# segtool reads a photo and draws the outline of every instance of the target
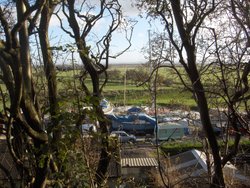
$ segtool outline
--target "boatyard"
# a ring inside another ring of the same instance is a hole
[[[7,188],[201,188],[250,188],[250,29],[250,0],[99,0],[0,0],[0,187]]]
[[[188,177],[192,180],[192,177],[201,177],[207,172],[206,155],[202,152],[204,145],[200,144],[198,147],[194,145],[185,149],[185,143],[201,143],[203,138],[202,128],[196,123],[199,119],[198,113],[194,112],[162,110],[159,116],[159,124],[155,119],[154,124],[161,131],[163,125],[163,133],[159,132],[156,135],[155,128],[153,134],[147,134],[147,132],[138,132],[137,128],[133,128],[133,126],[140,128],[142,127],[138,123],[141,122],[145,127],[145,122],[134,119],[137,123],[129,126],[129,130],[126,126],[125,130],[130,133],[136,136],[136,142],[120,142],[119,147],[119,160],[117,168],[119,173],[115,175],[116,178],[121,177],[125,182],[128,181],[127,185],[133,186],[129,180],[131,178],[136,178],[135,184],[139,184],[146,181],[149,186],[152,183],[149,178],[159,176],[159,168],[163,168],[165,172],[170,176],[177,173],[184,174],[172,179],[171,183],[175,184],[177,182],[182,181]],[[231,181],[238,182],[238,181],[245,185],[249,184],[249,174],[250,176],[249,166],[250,158],[245,160],[245,166],[242,168],[239,161],[237,163],[233,161],[235,165],[231,163],[225,167],[225,173],[232,178]],[[119,107],[118,110],[114,109],[113,113],[125,114],[128,116],[137,116],[139,120],[140,116],[137,114],[145,115],[147,107],[142,108],[131,106],[129,107]],[[178,152],[178,154],[171,153],[172,150],[165,149],[170,152],[170,153],[159,153],[160,148],[163,149],[166,145],[171,145],[176,142],[183,150],[183,152]],[[222,125],[220,133],[217,138],[222,138],[225,133]],[[124,125],[121,121],[121,126],[116,125],[115,128],[119,127],[119,130],[124,130]],[[158,182],[158,185],[164,186],[162,182]],[[208,181],[205,185],[203,181],[204,186],[209,186]],[[133,111],[131,115],[131,109],[137,109]],[[170,161],[170,163],[166,163],[166,159]],[[199,185],[200,181],[196,181],[197,185]],[[122,120],[126,121],[128,119],[124,118]],[[114,186],[111,182],[110,187]],[[191,149],[196,147],[198,149]],[[213,119],[217,119],[214,116]],[[179,125],[175,125],[178,123],[179,121]],[[149,123],[148,126],[152,126]]]

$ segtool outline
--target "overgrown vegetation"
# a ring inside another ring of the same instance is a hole
[[[109,69],[109,59],[117,57],[125,52],[131,45],[131,39],[135,22],[123,16],[123,11],[119,0],[85,1],[66,0],[62,1],[40,0],[3,0],[0,4],[0,96],[1,100],[0,119],[1,129],[6,139],[2,140],[7,146],[19,178],[20,187],[102,187],[107,185],[108,167],[115,148],[110,144],[109,131],[110,124],[100,105],[102,98],[106,98],[116,105],[149,105],[155,108],[156,104],[175,108],[198,109],[206,143],[204,149],[207,154],[213,156],[213,166],[207,156],[208,176],[208,186],[213,187],[227,187],[223,172],[223,167],[237,155],[241,146],[246,146],[242,142],[242,132],[250,134],[249,127],[250,111],[249,100],[250,96],[249,87],[250,62],[249,57],[250,39],[249,0],[168,0],[137,0],[136,6],[145,13],[147,18],[160,20],[164,31],[154,34],[145,52],[149,54],[148,62],[137,70],[134,66],[123,65],[121,69]],[[210,108],[215,108],[218,114],[223,113],[226,120],[226,131],[222,141],[214,134]],[[97,134],[81,135],[79,129],[86,120],[98,124]],[[172,145],[164,146],[166,152],[180,152],[184,149],[199,148],[200,144],[187,142],[186,145]],[[59,23],[56,32],[62,32],[64,41],[59,40],[57,44],[50,37],[50,32],[53,27],[52,18]],[[117,30],[124,45],[120,52],[112,54],[113,37]],[[16,187],[10,170],[0,165],[12,187]],[[63,62],[70,57],[67,68],[56,66],[58,62]],[[102,26],[101,32],[96,30],[97,24]],[[167,184],[163,183],[165,187],[171,187],[170,180]],[[235,133],[230,135],[229,130]]]

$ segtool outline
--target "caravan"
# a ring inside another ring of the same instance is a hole
[[[159,123],[154,132],[155,138],[156,139],[159,141],[167,141],[171,140],[180,139],[186,135],[188,135],[189,134],[188,129],[188,121],[185,119],[168,118],[168,119],[161,123]]]

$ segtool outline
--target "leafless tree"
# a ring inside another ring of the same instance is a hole
[[[99,163],[96,172],[96,183],[100,186],[106,178],[106,174],[110,158],[110,153],[111,153],[108,142],[108,129],[109,125],[100,105],[101,95],[102,90],[107,81],[108,76],[106,72],[109,65],[109,58],[122,54],[126,49],[120,53],[116,54],[115,56],[111,55],[110,50],[112,42],[112,36],[117,29],[125,29],[125,36],[128,43],[128,48],[130,45],[131,33],[133,29],[133,25],[129,25],[122,17],[121,6],[117,0],[106,0],[98,2],[84,1],[79,4],[75,1],[69,0],[62,3],[62,10],[66,18],[67,18],[70,29],[65,28],[62,21],[58,15],[58,17],[61,23],[61,27],[68,35],[74,39],[75,47],[84,66],[85,71],[83,73],[81,77],[81,84],[86,95],[91,98],[92,107],[98,119],[102,136],[102,146]],[[102,34],[96,42],[91,44],[88,43],[88,38],[92,34],[95,27],[104,17],[106,17],[109,24],[102,27]],[[91,89],[86,86],[84,82],[86,75],[89,75],[91,79],[92,85]],[[105,78],[104,82],[100,82],[100,75],[105,74]],[[96,6],[97,10],[93,10]]]
[[[219,27],[212,29],[213,39],[214,37],[215,50],[216,68],[220,74],[215,73],[218,85],[220,85],[219,90],[217,90],[216,95],[223,99],[226,105],[227,112],[224,112],[228,118],[228,129],[232,129],[235,134],[234,143],[231,151],[226,151],[222,161],[223,166],[237,154],[240,139],[243,134],[249,134],[249,127],[247,117],[242,114],[242,107],[247,113],[248,106],[246,101],[249,99],[249,90],[248,77],[250,69],[249,52],[249,27],[250,29],[249,20],[249,1],[231,1],[223,4],[221,8],[227,12],[227,19],[225,20],[227,23],[226,28],[230,28],[230,31],[226,30],[222,34]]]
[[[58,16],[61,27],[74,41],[74,45],[71,45],[69,50],[75,49],[78,53],[81,60],[84,66],[83,73],[80,78],[83,87],[83,91],[92,105],[94,114],[99,119],[102,138],[102,144],[100,158],[96,173],[96,182],[100,186],[106,178],[106,174],[111,152],[108,142],[108,123],[100,106],[101,94],[102,89],[107,81],[107,71],[109,63],[109,58],[114,58],[121,54],[131,46],[130,41],[133,29],[133,25],[123,19],[120,4],[117,0],[95,2],[96,4],[91,1],[50,1],[45,0],[29,1],[21,0],[19,1],[6,1],[5,7],[1,1],[0,12],[1,33],[0,50],[0,77],[8,94],[10,105],[6,103],[4,92],[1,87],[1,95],[4,109],[0,116],[1,123],[6,124],[7,139],[9,148],[22,177],[26,180],[25,185],[31,183],[33,187],[45,187],[50,174],[50,172],[57,172],[60,160],[57,156],[59,151],[58,147],[61,140],[61,133],[59,122],[61,113],[59,109],[56,76],[56,72],[54,64],[52,51],[61,49],[63,47],[51,47],[48,32],[51,17],[54,15]],[[49,109],[51,120],[48,130],[52,130],[52,137],[45,131],[43,119],[42,108],[39,103],[39,98],[32,72],[32,61],[30,45],[31,38],[36,32],[39,36],[39,42],[42,55],[42,62],[48,85]],[[118,54],[113,55],[109,52],[112,44],[112,36],[116,30],[122,30],[124,31],[128,46]],[[105,18],[110,21],[109,25],[102,25],[103,29],[100,33],[95,35],[92,31],[96,28],[97,23],[101,21]],[[88,74],[91,77],[92,85],[89,89],[84,80]],[[99,76],[102,74],[106,75],[104,82],[100,82]],[[66,20],[62,20],[58,15],[60,11],[65,16]],[[97,36],[98,40],[96,41],[91,40],[92,36]],[[68,20],[69,29],[63,26]],[[27,158],[29,162],[27,167]]]
[[[7,127],[7,141],[12,155],[19,169],[27,169],[28,182],[35,174],[34,187],[43,187],[45,184],[48,172],[48,165],[50,160],[48,156],[48,137],[43,127],[40,110],[34,88],[32,77],[32,69],[30,53],[29,40],[30,31],[32,31],[35,23],[46,1],[38,1],[31,3],[24,1],[17,1],[15,4],[17,18],[12,23],[6,13],[13,10],[6,8],[0,7],[0,17],[1,25],[3,29],[5,38],[1,42],[1,53],[0,64],[2,72],[1,78],[6,86],[10,99],[10,107],[4,109],[5,124]],[[27,136],[31,137],[33,143],[36,150],[34,154],[36,158],[36,162],[29,165],[34,165],[35,172],[29,171],[25,165],[25,154],[28,150],[26,145],[30,145],[29,140]],[[42,166],[41,163],[42,158],[43,160]]]
[[[204,131],[208,140],[214,160],[214,173],[211,185],[217,187],[225,187],[222,169],[222,163],[218,143],[213,130],[209,115],[209,109],[204,87],[201,78],[201,73],[198,68],[197,53],[197,37],[205,19],[212,13],[215,11],[217,5],[216,1],[211,0],[191,1],[181,1],[177,0],[163,1],[159,0],[152,4],[151,0],[141,5],[145,5],[150,15],[159,16],[165,26],[165,30],[167,37],[170,42],[170,46],[169,50],[173,51],[172,59],[166,58],[170,64],[171,68],[175,69],[185,87],[186,87],[194,94],[199,110]],[[176,68],[176,64],[181,65],[184,69],[189,80],[183,78],[180,71]]]
[[[246,1],[235,1],[225,2],[204,0],[198,1],[169,1],[158,1],[154,3],[151,1],[144,1],[138,6],[146,8],[151,16],[159,16],[164,24],[166,33],[164,38],[165,44],[164,52],[158,48],[154,50],[156,55],[160,60],[168,64],[163,66],[174,69],[185,87],[189,89],[194,95],[200,112],[202,124],[211,149],[214,161],[214,173],[211,184],[212,187],[225,187],[222,170],[223,166],[236,155],[241,135],[239,131],[242,128],[247,131],[249,130],[246,122],[239,112],[239,108],[249,97],[248,85],[249,65],[249,54],[248,50],[249,46],[249,3]],[[212,105],[210,98],[212,96],[216,99],[219,97],[222,102],[219,107],[226,106],[228,111],[224,112],[228,119],[228,124],[232,126],[236,133],[233,149],[222,158],[218,144],[212,128],[208,104]],[[180,70],[180,65],[185,71]]]

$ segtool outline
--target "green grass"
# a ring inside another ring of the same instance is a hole
[[[150,104],[151,98],[148,90],[143,87],[137,87],[131,84],[131,80],[127,80],[126,88],[124,85],[124,81],[121,75],[120,78],[114,81],[117,82],[109,82],[104,88],[103,92],[103,96],[110,100],[113,104],[118,105],[124,104],[131,105],[146,105]],[[191,108],[196,108],[196,104],[190,92],[183,90],[183,86],[178,78],[171,68],[163,68],[159,70],[159,74],[165,77],[164,78],[172,80],[173,84],[168,87],[161,87],[157,92],[157,105],[164,105],[174,107],[181,107],[185,106]],[[76,82],[77,87],[79,90],[79,92],[83,93],[81,89],[77,75],[82,71],[78,70],[73,71],[57,71],[58,87],[59,93],[65,92],[67,95],[67,91],[74,91],[74,79]],[[121,72],[120,74],[124,75],[126,70],[134,69],[145,70],[149,68],[144,65],[128,64],[120,65],[122,64],[117,65],[113,64],[109,66],[109,70],[113,70],[115,69]],[[205,84],[210,85],[214,80],[209,72],[207,75],[204,75]],[[91,81],[87,78],[86,84],[90,91],[92,91]],[[182,67],[178,67],[180,72],[184,73],[184,69]],[[46,84],[46,80],[44,78],[43,82]],[[124,99],[124,90],[125,92],[125,102]],[[184,79],[187,81],[187,78]],[[43,73],[40,74],[43,75]]]
[[[188,151],[192,149],[195,149],[202,150],[202,143],[200,141],[192,140],[187,140],[183,141],[179,140],[177,141],[170,141],[162,143],[161,148],[162,151],[167,155],[175,155],[183,152]]]
[[[124,103],[127,105],[151,105],[151,98],[148,90],[141,86],[137,87],[135,84],[131,84],[131,80],[127,80],[126,86],[124,86],[124,79],[123,81],[121,75],[120,78],[107,83],[103,90],[103,96],[109,100],[115,105],[124,105]],[[168,87],[162,87],[158,88],[156,101],[158,105],[162,106],[166,106],[178,108],[186,107],[194,109],[197,106],[190,92],[183,90],[183,86],[178,78],[175,73],[170,68],[164,68],[159,70],[159,74],[173,81],[173,84]],[[65,93],[69,98],[74,92],[74,79],[78,90],[79,88],[79,93],[82,93],[78,77],[76,76],[80,74],[80,70],[75,70],[75,72],[71,71],[57,71],[58,89],[59,93],[61,94]],[[115,69],[121,72],[122,76],[127,70],[134,69],[149,69],[142,65],[128,64],[126,65],[110,65],[109,70]],[[87,79],[85,84],[86,84],[90,91],[92,91],[92,86],[90,80],[91,79]],[[180,67],[180,71],[183,72],[184,70]],[[43,82],[46,84],[46,80],[44,78]]]
[[[103,92],[103,97],[107,98],[109,101],[115,105],[132,105],[151,105],[151,97],[148,90],[142,86],[138,87],[134,84],[131,84],[131,81],[128,80],[125,87],[123,80],[119,80],[116,82],[108,82],[106,86],[104,87]],[[191,108],[196,106],[195,102],[192,97],[191,93],[187,91],[183,91],[183,89],[179,88],[179,84],[174,84],[170,87],[162,86],[158,88],[157,95],[157,104],[161,106],[180,107],[187,106]],[[74,79],[78,88],[79,89],[79,93],[83,93],[80,86],[79,79],[76,77],[74,78],[74,75],[78,75],[81,72],[76,70],[75,73],[72,71],[59,71],[57,74],[57,78],[58,82],[57,83],[58,92],[60,95],[67,96],[60,99],[65,100],[66,104],[70,101],[70,97],[73,97],[74,92]],[[121,71],[125,71],[125,69],[139,68],[135,65],[128,65],[127,67],[123,66],[114,66]],[[38,86],[44,83],[46,88],[47,81],[45,77],[41,83],[41,76],[36,85]],[[85,83],[91,92],[92,88],[90,79],[87,79]],[[166,73],[166,71],[162,70],[161,74]],[[165,75],[170,76],[170,73]],[[125,93],[125,99],[124,96],[124,91]]]
[[[146,88],[142,86],[138,87],[134,84],[131,84],[131,81],[127,80],[127,84],[125,86],[123,80],[118,80],[115,82],[108,82],[104,88],[102,93],[104,97],[108,99],[112,103],[117,106],[118,105],[151,105],[151,97],[149,92]],[[176,78],[172,76],[176,83],[170,87],[162,86],[158,88],[157,93],[157,104],[161,106],[166,106],[180,108],[185,107],[194,108],[196,105],[194,100],[190,92],[183,90],[183,86],[178,83]],[[66,72],[59,72],[58,75],[60,81],[58,85],[59,90],[63,90],[66,85],[73,87],[72,80],[73,71],[68,71]],[[111,69],[116,69],[122,72],[129,69],[134,69],[139,67],[135,65],[113,66],[112,64]],[[170,71],[168,71],[161,69],[161,74],[170,73],[165,76],[171,77]],[[87,79],[86,84],[91,91],[91,83],[89,79]],[[78,79],[77,82],[79,87]],[[124,95],[125,92],[125,97]]]
[[[162,151],[167,155],[176,155],[176,154],[191,150],[192,149],[194,149],[203,150],[203,146],[201,142],[201,141],[196,140],[192,139],[194,140],[189,140],[181,141],[183,140],[170,141],[162,143],[161,148]],[[240,144],[240,148],[239,152],[245,151],[243,152],[245,152],[250,149],[250,140],[246,137],[245,137],[241,139]],[[223,152],[224,144],[221,139],[220,141],[219,139],[219,144],[222,149],[222,153]],[[229,150],[232,145],[233,145],[234,141],[232,139],[230,140],[229,141]]]
[[[118,85],[108,84],[107,85],[104,89],[103,95],[114,104],[117,105],[124,105],[124,97],[125,99],[125,104],[128,105],[149,105],[151,100],[151,98],[150,94],[148,90],[142,87],[137,87],[133,85],[127,85],[126,88],[122,85]],[[162,87],[157,91],[157,95],[156,101],[158,105],[164,106],[179,107],[186,106],[191,107],[191,108],[195,106],[195,101],[194,101],[190,92],[181,90],[179,88],[169,87]]]

